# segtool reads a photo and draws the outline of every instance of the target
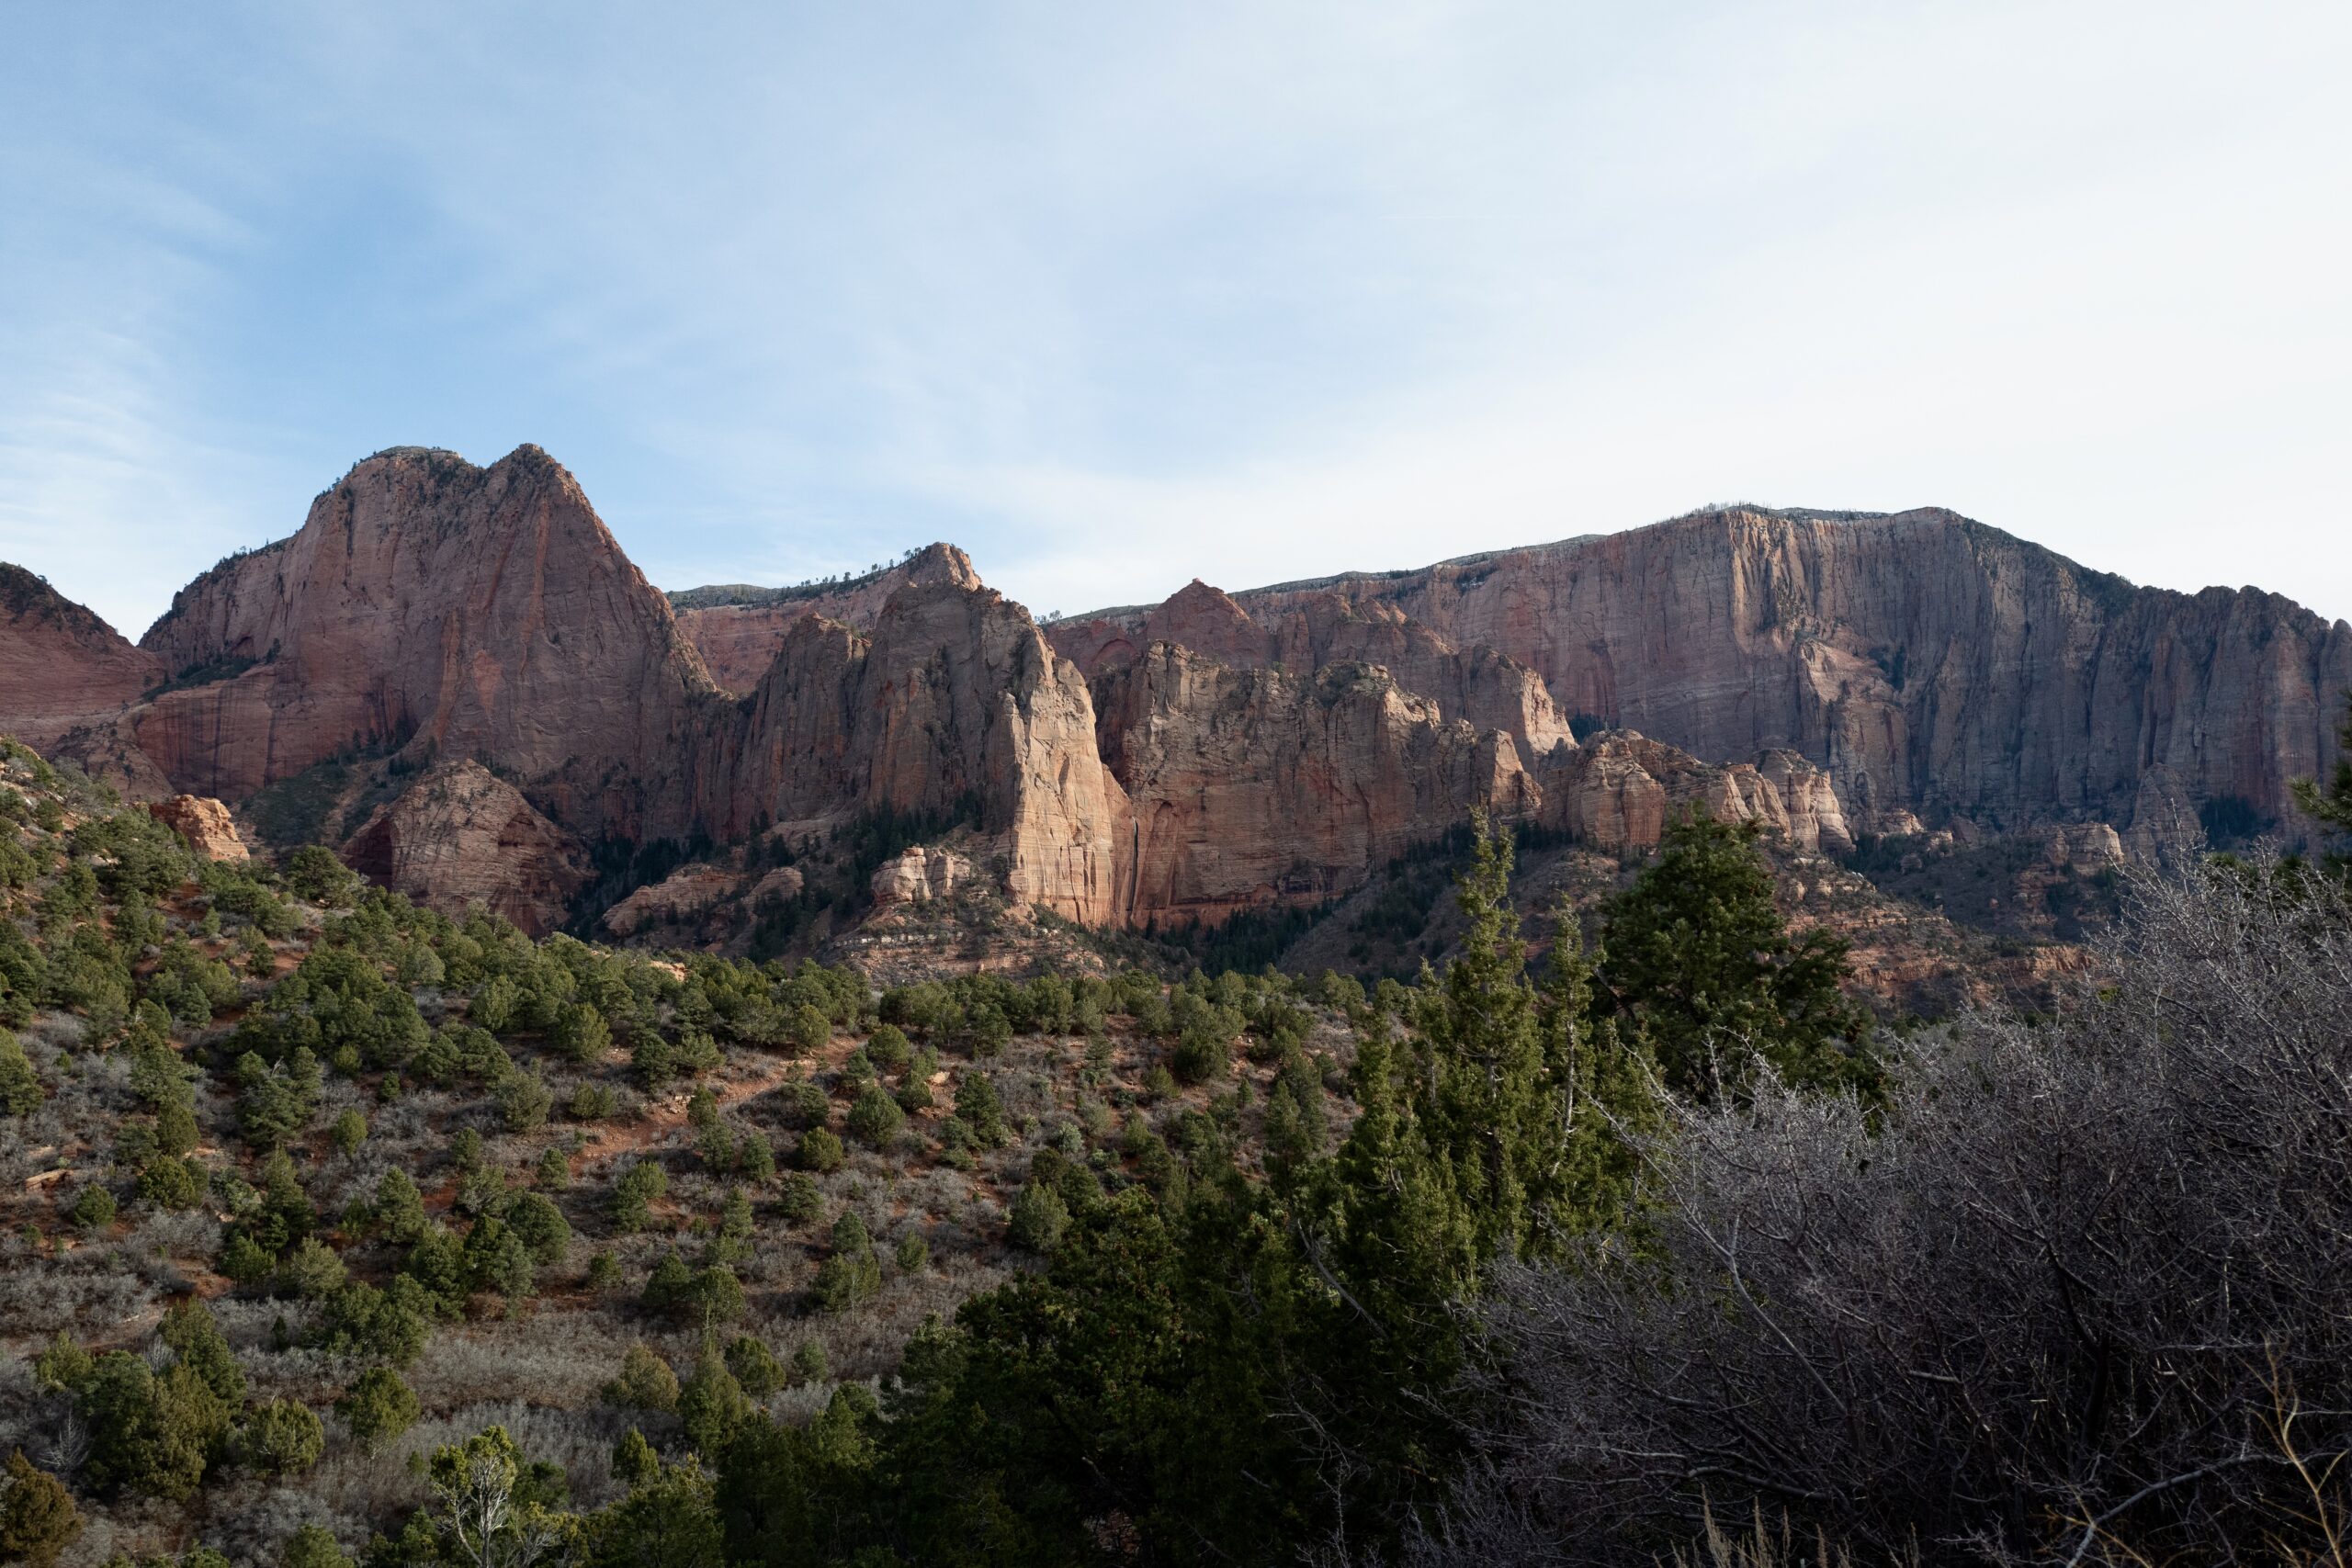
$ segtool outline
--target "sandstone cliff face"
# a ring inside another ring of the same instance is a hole
[[[228,561],[185,589],[141,644],[175,678],[234,668],[233,677],[164,694],[130,717],[138,744],[179,788],[236,799],[347,749],[393,748],[492,759],[576,828],[664,829],[665,760],[682,746],[713,685],[662,597],[626,558],[571,476],[539,449],[527,446],[485,469],[444,452],[401,448],[364,461],[316,501],[301,530],[282,543]]]
[[[544,932],[560,922],[571,903],[589,881],[589,865],[576,840],[535,809],[521,792],[472,760],[435,764],[396,800],[380,807],[343,847],[343,857],[356,871],[455,918],[477,901],[530,932]]]
[[[2239,798],[2269,818],[2286,818],[2288,783],[2332,763],[2344,687],[2352,681],[2352,633],[2268,592],[2211,589],[2195,595],[2137,588],[1947,512],[1933,509],[1888,516],[1733,509],[1616,535],[1484,555],[1417,571],[1291,585],[1238,596],[1261,619],[1321,593],[1396,608],[1457,643],[1484,642],[1539,671],[1563,709],[1635,728],[1705,758],[1741,757],[1784,747],[1827,767],[1861,829],[1876,830],[1909,813],[1963,816],[2000,829],[2091,817],[2137,832],[2135,843],[2180,837],[2179,806]],[[2143,788],[2158,768],[2169,778],[2150,798]]]
[[[368,458],[317,501],[299,534],[200,577],[136,649],[31,579],[0,573],[0,723],[151,795],[191,791],[236,800],[329,757],[358,751],[445,760],[351,840],[365,868],[447,908],[478,897],[542,930],[586,879],[579,845],[604,831],[640,839],[705,830],[724,844],[767,824],[833,825],[864,812],[930,818],[965,832],[959,877],[1091,925],[1164,923],[1327,897],[1478,807],[1560,826],[1599,849],[1645,846],[1680,802],[1768,824],[1800,850],[1839,852],[1863,832],[2064,828],[2063,869],[2121,852],[2174,865],[2205,847],[2200,807],[2282,818],[2288,781],[2330,764],[2352,635],[2264,593],[2143,592],[1943,512],[1871,516],[1741,510],[1398,573],[1227,594],[1198,581],[1164,604],[1038,627],[947,546],[820,594],[711,589],[665,599],[631,567],[567,472],[528,446],[486,468],[417,448]],[[1574,743],[1564,713],[1639,727]]]
[[[1405,690],[1431,698],[1447,718],[1465,719],[1479,730],[1503,728],[1520,743],[1522,763],[1531,767],[1573,739],[1539,674],[1484,645],[1461,648],[1385,603],[1359,603],[1339,593],[1303,593],[1260,618],[1230,596],[1196,580],[1159,606],[1059,622],[1047,632],[1055,646],[1093,677],[1125,668],[1155,642],[1169,642],[1241,669],[1277,667],[1306,676],[1340,663],[1374,665],[1387,671]]]
[[[1354,886],[1372,866],[1484,809],[1511,817],[1533,815],[1542,798],[1509,735],[1445,717],[1432,700],[1406,691],[1383,669],[1355,664],[1331,664],[1312,679],[1271,668],[1249,668],[1162,641],[1106,679],[1102,729],[1105,754],[1128,800],[1134,827],[1121,901],[1133,922],[1213,921],[1270,904],[1314,904]]]
[[[968,819],[1001,843],[1006,886],[1014,896],[1085,923],[1117,923],[1117,854],[1127,816],[1125,797],[1096,753],[1094,714],[1084,675],[1051,649],[1025,611],[986,588],[947,581],[901,587],[864,634],[840,623],[804,616],[787,631],[783,648],[701,773],[703,817],[724,837],[748,831],[754,819],[813,820],[860,810]]]
[[[748,694],[766,672],[793,625],[810,615],[857,628],[870,627],[899,588],[942,582],[975,589],[983,586],[967,556],[955,546],[938,543],[876,574],[841,585],[816,588],[765,589],[746,585],[720,585],[669,594],[680,627],[698,650],[715,681],[730,692]]]
[[[46,752],[76,728],[110,722],[112,716],[164,678],[160,660],[134,647],[92,611],[62,596],[44,581],[17,567],[0,562],[0,730]]]

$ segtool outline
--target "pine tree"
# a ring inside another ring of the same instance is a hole
[[[16,1036],[6,1028],[0,1028],[0,1113],[15,1116],[28,1115],[40,1107],[46,1094],[38,1075]]]
[[[380,1365],[366,1371],[336,1404],[336,1412],[361,1450],[371,1453],[410,1429],[422,1411],[417,1396],[394,1369]]]
[[[705,1336],[694,1370],[680,1390],[677,1410],[689,1442],[699,1454],[714,1457],[720,1455],[752,1415],[752,1401],[728,1364],[715,1337]]]
[[[1608,907],[1600,975],[1608,1004],[1639,1029],[1670,1089],[1704,1099],[1739,1090],[1761,1061],[1787,1082],[1818,1088],[1871,1088],[1877,1075],[1865,1045],[1868,1019],[1839,988],[1848,972],[1848,943],[1820,927],[1792,938],[1773,900],[1773,879],[1756,847],[1757,824],[1726,825],[1692,807],[1667,827],[1657,860]]]

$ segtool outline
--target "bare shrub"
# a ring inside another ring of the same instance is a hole
[[[1795,1540],[1845,1541],[1861,1562],[1927,1553],[2001,1560],[2233,1561],[2266,1540],[2287,1561],[2321,1560],[2323,1520],[2343,1517],[2352,1427],[2352,911],[2342,891],[2262,866],[2132,888],[2131,917],[2104,957],[2111,983],[2051,1024],[1977,1012],[1907,1052],[1879,1129],[1858,1105],[1766,1092],[1750,1111],[1683,1110],[1653,1154],[1650,1223],[1566,1269],[1507,1275],[1490,1317],[1509,1374],[1468,1392],[1489,1466],[1464,1486],[1453,1518],[1421,1546],[1427,1560],[1639,1562],[1705,1534],[1709,1499],[1725,1517],[1791,1517]]]

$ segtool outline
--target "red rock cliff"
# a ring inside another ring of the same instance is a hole
[[[365,460],[314,502],[303,527],[288,540],[224,563],[183,591],[141,644],[175,677],[227,668],[232,677],[163,694],[131,719],[139,744],[178,788],[236,799],[347,749],[403,747],[495,762],[574,830],[675,827],[671,762],[716,691],[697,655],[677,630],[668,604],[622,553],[570,474],[537,447],[526,446],[484,469],[447,452],[401,448]]]
[[[18,567],[0,562],[0,733],[11,734],[38,749],[48,750],[74,728],[107,720],[164,678],[161,661],[133,646],[95,613],[62,596],[42,579]]]
[[[1905,813],[1955,813],[1999,829],[2079,816],[2109,820],[2149,853],[2161,835],[2181,836],[2183,805],[2238,797],[2270,818],[2286,817],[2288,782],[2332,763],[2344,690],[2352,681],[2352,630],[2256,589],[2182,593],[2137,587],[1943,510],[1875,515],[1738,509],[1699,514],[1630,532],[1479,556],[1409,572],[1348,577],[1242,593],[1238,601],[1261,619],[1327,593],[1400,611],[1458,643],[1484,642],[1540,671],[1562,709],[1636,728],[1704,758],[1735,758],[1786,747],[1828,768],[1860,829],[1900,825]]]

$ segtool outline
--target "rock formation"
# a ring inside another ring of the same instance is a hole
[[[224,562],[184,590],[141,643],[184,688],[165,692],[130,716],[138,745],[178,788],[236,799],[339,753],[371,750],[489,758],[577,830],[664,831],[665,760],[677,756],[713,683],[659,594],[620,551],[570,474],[532,446],[482,469],[446,452],[400,447],[364,461],[314,502],[302,529],[287,540]]]
[[[522,792],[475,761],[465,760],[435,764],[397,799],[375,812],[341,850],[346,863],[370,878],[456,918],[476,902],[528,931],[544,931],[559,923],[589,879],[588,862],[574,840],[532,807]]]
[[[1247,908],[1318,903],[1355,885],[1372,866],[1484,809],[1506,817],[1532,816],[1542,799],[1510,735],[1446,717],[1433,699],[1406,691],[1388,671],[1357,663],[1331,664],[1311,678],[1283,670],[1229,663],[1163,640],[1104,680],[1102,750],[1129,805],[1133,826],[1120,904],[1133,922],[1216,921]]]
[[[2352,626],[2327,623],[2274,593],[2212,588],[2193,595],[2135,586],[1948,512],[1931,509],[1890,515],[1730,508],[1619,534],[1470,557],[1416,571],[1346,577],[1241,593],[1237,601],[1260,620],[1324,594],[1396,609],[1457,643],[1485,643],[1538,671],[1564,711],[1639,729],[1707,759],[1786,747],[1827,768],[1860,829],[1883,830],[1913,811],[1930,819],[1961,816],[2006,830],[2052,819],[2109,821],[2138,844],[2181,846],[2180,803],[2242,802],[2263,818],[2287,820],[2289,782],[2332,763],[2345,687],[2352,682]]]
[[[1559,751],[1540,773],[1543,822],[1598,849],[1614,851],[1656,846],[1671,812],[1694,803],[1721,821],[1756,821],[1805,852],[1842,853],[1854,848],[1854,839],[1828,775],[1792,750],[1767,750],[1754,761],[1715,765],[1628,729],[1593,734],[1581,749]]]
[[[697,863],[682,867],[660,883],[636,889],[603,915],[599,927],[614,937],[626,940],[650,926],[677,925],[697,920],[711,908],[740,891],[741,879],[734,874],[715,866]]]
[[[2286,818],[2288,780],[2324,771],[2352,662],[2352,632],[2259,592],[2142,591],[1949,513],[1709,513],[1625,534],[1231,595],[1197,581],[1164,603],[1039,626],[944,545],[864,579],[814,590],[708,589],[665,598],[630,565],[568,472],[528,446],[485,468],[420,447],[369,457],[318,499],[297,534],[198,578],[136,648],[24,573],[0,572],[0,730],[14,729],[145,795],[214,795],[236,805],[327,760],[355,758],[373,790],[414,781],[348,840],[356,864],[447,909],[479,898],[536,930],[559,920],[588,880],[586,844],[704,835],[719,852],[765,831],[806,838],[880,818],[955,856],[947,875],[1092,926],[1166,924],[1327,899],[1478,808],[1555,826],[1601,850],[1649,844],[1679,803],[1767,824],[1803,852],[1841,852],[1865,833],[2060,831],[2066,875],[2107,852],[2175,865],[2204,850],[2209,818],[2249,831]],[[700,884],[648,890],[614,917],[639,922],[727,877],[725,909],[796,897],[801,885],[714,869]],[[882,897],[938,897],[930,852],[876,879]]]
[[[901,586],[865,631],[809,615],[792,625],[782,649],[702,771],[701,817],[720,838],[741,836],[757,821],[827,820],[863,811],[968,824],[998,841],[1011,894],[1086,924],[1118,923],[1116,855],[1127,818],[1125,797],[1096,753],[1094,715],[1085,678],[1049,647],[1025,611],[977,583],[944,581]]]
[[[1574,739],[1536,672],[1483,645],[1462,649],[1388,604],[1360,604],[1339,593],[1303,593],[1261,621],[1230,596],[1197,580],[1161,605],[1141,610],[1106,612],[1049,627],[1049,639],[1092,678],[1123,669],[1156,642],[1172,643],[1227,664],[1248,669],[1278,668],[1308,677],[1332,664],[1351,663],[1385,668],[1406,691],[1431,698],[1447,718],[1464,719],[1480,730],[1501,728],[1517,739],[1529,768]]]
[[[959,885],[968,882],[971,869],[968,860],[945,849],[914,846],[882,865],[874,875],[870,890],[877,906],[926,903],[948,897]]]
[[[739,584],[698,588],[668,595],[681,628],[696,648],[715,681],[732,693],[750,693],[767,671],[794,623],[811,615],[863,629],[870,626],[899,588],[944,581],[978,589],[981,582],[967,556],[955,546],[935,543],[899,563],[850,582],[773,589]]]
[[[93,612],[61,596],[46,581],[15,566],[0,562],[0,729],[41,750],[51,750],[69,731],[106,723],[164,677],[160,660],[134,647]]]
[[[147,805],[147,811],[187,840],[192,852],[205,859],[219,862],[245,863],[251,856],[225,805],[217,799],[182,795]]]

